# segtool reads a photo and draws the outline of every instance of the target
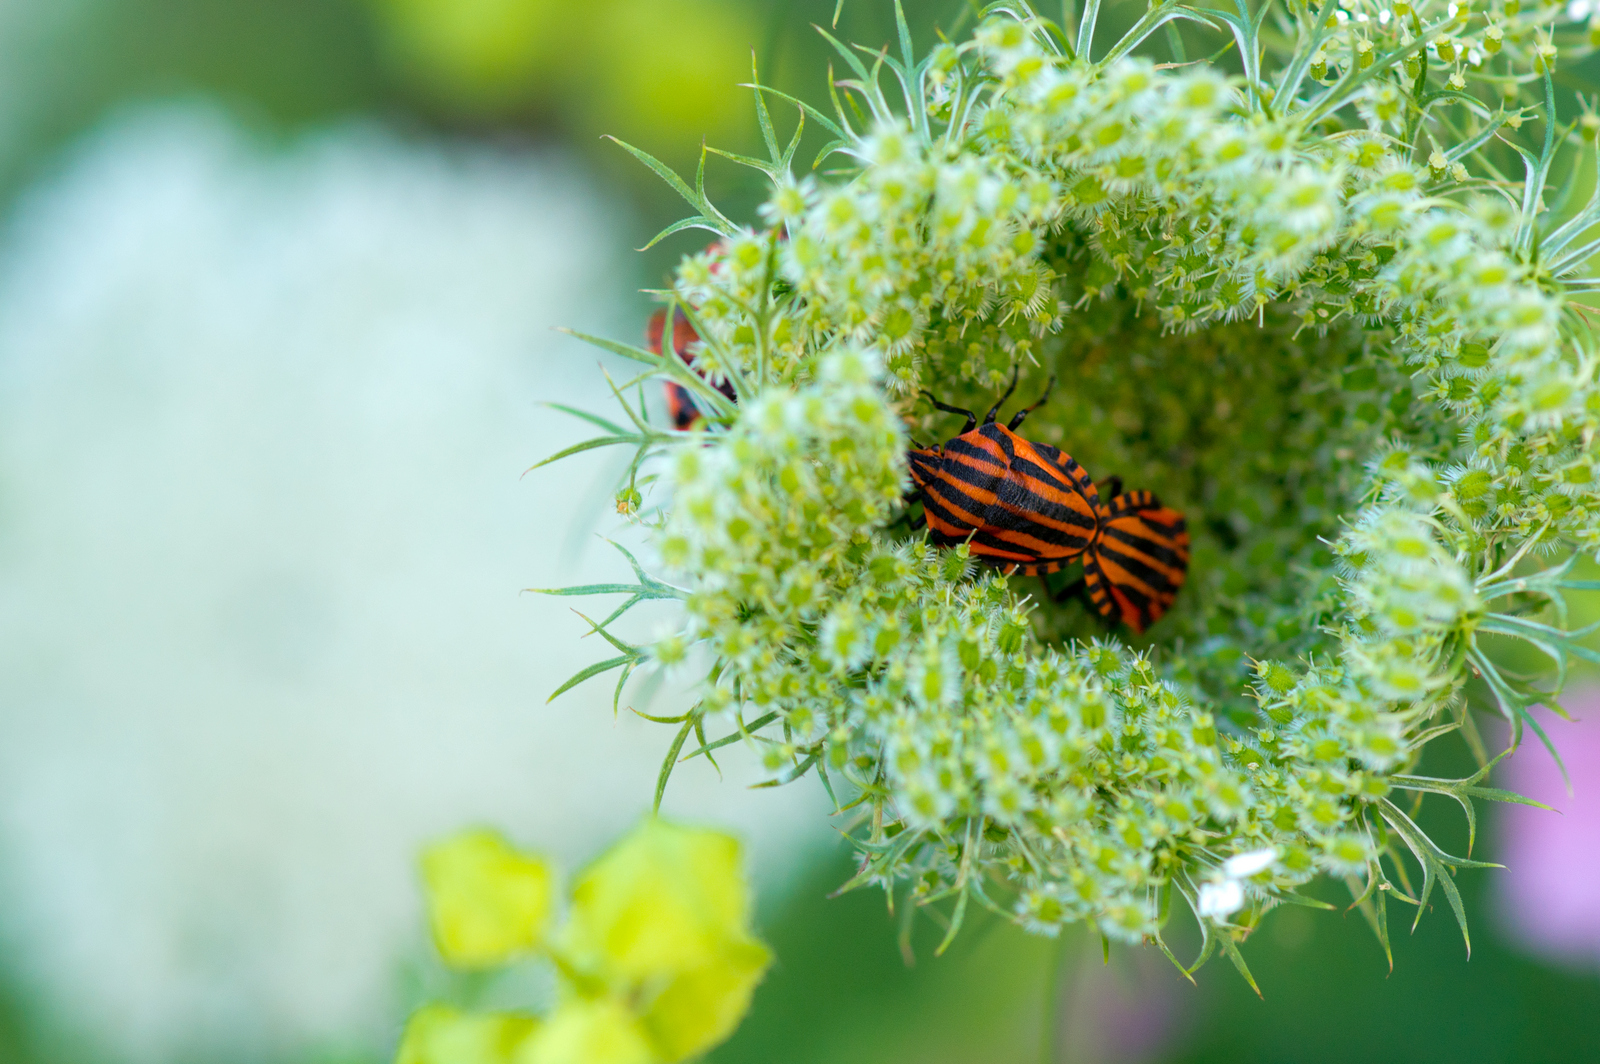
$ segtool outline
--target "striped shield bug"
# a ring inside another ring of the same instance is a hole
[[[1165,506],[1149,491],[1120,492],[1120,482],[1112,478],[1114,486],[1100,512],[1100,535],[1085,555],[1082,587],[1091,606],[1107,619],[1121,621],[1140,634],[1169,610],[1187,577],[1190,540],[1182,514]]]
[[[1011,386],[980,423],[971,411],[946,405],[924,392],[937,409],[968,418],[962,432],[943,446],[915,447],[907,454],[913,488],[906,501],[922,501],[924,515],[911,526],[927,525],[932,542],[944,548],[967,543],[973,556],[1010,574],[1047,576],[1081,559],[1084,576],[1051,597],[1058,602],[1076,594],[1113,625],[1119,621],[1141,634],[1171,607],[1187,576],[1190,542],[1183,516],[1146,491],[1122,492],[1120,477],[1108,478],[1103,493],[1072,457],[1051,446],[1023,439],[1014,433],[1028,414],[1048,400],[1049,387],[1038,402],[1016,413],[1003,428],[995,422],[999,409],[1016,388],[1015,372]]]
[[[675,382],[666,381],[664,388],[669,417],[674,428],[680,431],[688,431],[704,417],[688,389]],[[694,355],[688,350],[690,345],[699,341],[700,337],[686,318],[673,313],[672,348],[685,364],[693,367]],[[653,354],[660,355],[663,350],[663,340],[666,329],[667,309],[654,311],[648,322],[646,332],[647,349]],[[725,381],[715,387],[732,401],[736,397],[731,384]]]
[[[913,527],[925,521],[934,544],[948,548],[967,542],[972,555],[1006,573],[1051,574],[1080,557],[1099,535],[1100,499],[1091,479],[1072,457],[1049,445],[1025,440],[1014,433],[1029,413],[1047,401],[1054,379],[1038,402],[1017,412],[1005,426],[996,423],[997,412],[1015,389],[1018,375],[1014,372],[1010,387],[980,423],[973,412],[944,404],[925,392],[937,410],[965,415],[968,421],[960,433],[943,446],[915,447],[908,456],[913,489],[907,500],[923,502],[923,516]]]

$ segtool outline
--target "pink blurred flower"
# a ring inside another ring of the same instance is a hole
[[[1499,806],[1496,812],[1498,858],[1508,869],[1497,876],[1501,916],[1512,937],[1530,951],[1559,962],[1600,967],[1600,689],[1577,690],[1562,703],[1576,721],[1570,723],[1542,709],[1535,710],[1540,723],[1555,744],[1570,775],[1572,792],[1569,796],[1554,759],[1533,734],[1527,734],[1521,748],[1503,763],[1498,775],[1498,785],[1551,806],[1557,813],[1521,805]]]

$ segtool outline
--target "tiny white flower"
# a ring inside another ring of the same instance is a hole
[[[1199,892],[1198,907],[1200,916],[1215,919],[1224,919],[1244,905],[1244,892],[1242,886],[1234,879],[1225,879],[1219,882],[1207,883],[1202,885]]]
[[[1222,866],[1224,875],[1231,879],[1245,879],[1251,877],[1268,868],[1278,859],[1279,852],[1275,846],[1235,855],[1226,860]]]

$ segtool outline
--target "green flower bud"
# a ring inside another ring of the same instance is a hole
[[[1258,675],[1270,690],[1279,695],[1285,694],[1294,687],[1297,681],[1294,673],[1282,664],[1275,662],[1262,661],[1257,664],[1257,671]]]
[[[1459,477],[1453,484],[1453,493],[1458,500],[1469,500],[1478,498],[1488,494],[1492,487],[1492,477],[1488,472],[1481,470],[1473,470]]]

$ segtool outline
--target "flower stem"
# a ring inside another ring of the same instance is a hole
[[[1040,1064],[1061,1064],[1061,1044],[1063,976],[1071,950],[1069,943],[1070,933],[1064,928],[1058,933],[1052,949],[1046,956],[1046,970],[1044,974],[1044,994],[1041,1006]]]

